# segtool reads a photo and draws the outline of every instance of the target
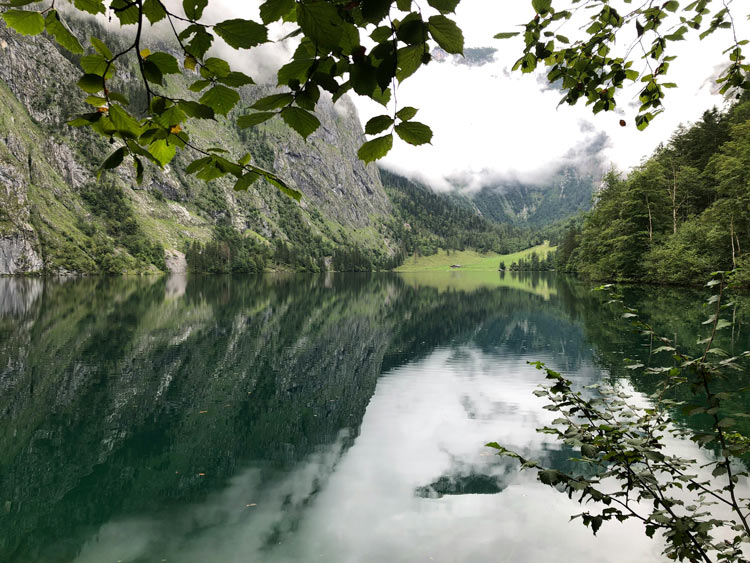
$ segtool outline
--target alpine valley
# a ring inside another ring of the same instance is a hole
[[[299,203],[261,180],[245,192],[235,192],[228,181],[199,179],[184,170],[195,155],[183,150],[164,170],[150,168],[140,186],[131,168],[96,175],[99,165],[111,150],[108,139],[65,124],[71,117],[86,110],[75,85],[80,73],[80,57],[59,48],[48,36],[24,37],[1,25],[0,35],[0,274],[65,273],[130,273],[168,271],[257,272],[272,270],[325,271],[356,271],[395,268],[410,254],[428,255],[442,249],[472,249],[505,253],[530,247],[550,236],[542,229],[591,207],[593,188],[601,174],[568,168],[552,174],[551,186],[531,186],[519,184],[486,188],[475,194],[438,192],[357,160],[356,151],[365,138],[355,107],[345,96],[335,104],[324,100],[317,113],[323,125],[306,142],[278,119],[244,130],[235,125],[234,115],[192,121],[190,134],[204,146],[214,146],[237,156],[250,152],[254,163],[276,173],[304,195]],[[135,105],[146,99],[134,67],[121,81],[120,88]],[[96,35],[115,45],[122,40],[91,20],[79,22],[74,31],[82,37]],[[243,108],[272,89],[271,85],[256,85],[243,88]],[[166,88],[178,91],[187,88],[182,75],[172,76]],[[167,45],[155,45],[160,50],[170,52]]]

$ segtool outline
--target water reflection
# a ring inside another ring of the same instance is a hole
[[[591,560],[589,549],[602,561],[655,561],[660,548],[644,538],[637,527],[612,526],[595,540],[578,524],[566,524],[577,505],[537,484],[483,448],[485,441],[498,440],[563,468],[571,455],[534,432],[550,415],[531,393],[540,376],[525,361],[542,359],[584,384],[615,375],[623,353],[644,354],[639,338],[616,330],[617,319],[586,286],[561,277],[458,273],[442,276],[350,275],[266,277],[112,278],[71,281],[0,280],[0,501],[0,561],[249,561],[365,561],[430,559],[441,561]],[[658,298],[651,310],[656,320],[683,329],[668,301],[701,305],[676,295],[634,295],[634,299]]]

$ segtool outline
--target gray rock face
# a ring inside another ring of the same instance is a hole
[[[0,274],[11,274],[34,273],[40,272],[43,268],[44,264],[41,258],[36,252],[33,245],[31,244],[31,240],[35,240],[36,236],[33,232],[18,233],[7,236],[0,237]]]

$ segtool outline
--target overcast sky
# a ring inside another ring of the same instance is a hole
[[[688,41],[680,43],[679,56],[670,69],[671,81],[677,82],[680,88],[669,90],[665,103],[667,110],[641,133],[634,126],[638,105],[636,88],[617,98],[621,106],[618,113],[606,112],[594,116],[582,101],[575,107],[557,106],[561,93],[547,88],[544,74],[526,75],[508,72],[524,47],[521,39],[493,40],[494,33],[514,30],[514,24],[526,21],[534,16],[529,2],[484,2],[480,0],[463,0],[456,15],[469,47],[492,46],[498,49],[494,64],[470,67],[449,62],[429,65],[404,83],[398,93],[399,104],[420,107],[418,118],[433,127],[435,135],[432,146],[417,148],[398,142],[384,163],[400,172],[422,176],[438,189],[457,184],[455,178],[472,187],[500,182],[504,179],[541,180],[561,164],[573,160],[590,165],[598,159],[585,149],[592,145],[603,145],[597,155],[606,167],[611,164],[624,170],[636,165],[661,142],[667,140],[678,124],[697,120],[704,110],[724,103],[711,81],[723,59],[721,53],[729,44],[730,36],[723,33],[702,42]],[[357,102],[363,121],[379,109],[364,100]],[[572,39],[577,34],[577,25],[568,24],[563,32]],[[738,21],[746,32],[748,27],[743,15]],[[629,126],[620,128],[619,119],[625,119]]]
[[[669,91],[665,103],[667,110],[643,132],[637,131],[634,124],[638,104],[636,87],[620,95],[618,112],[601,113],[595,117],[582,101],[576,107],[556,106],[562,94],[547,87],[543,71],[527,75],[509,71],[523,47],[521,39],[495,40],[492,36],[501,31],[510,31],[533,16],[530,0],[504,1],[462,0],[455,19],[463,30],[467,47],[494,47],[498,49],[493,63],[474,67],[448,62],[432,62],[400,86],[397,95],[399,106],[410,105],[420,109],[417,119],[430,125],[435,133],[431,146],[413,147],[398,140],[382,164],[403,174],[425,180],[437,190],[459,185],[470,189],[517,180],[539,183],[564,164],[575,163],[583,166],[612,165],[624,170],[636,165],[661,142],[668,140],[677,125],[697,120],[705,109],[725,104],[712,81],[724,59],[721,53],[730,43],[730,34],[720,33],[703,41],[684,41],[675,52],[679,57],[670,68],[670,79],[680,87]],[[242,67],[257,75],[283,63],[294,46],[277,44],[263,47],[249,58],[242,55]],[[257,1],[233,2],[227,0],[213,0],[206,18],[218,20],[238,16],[257,18]],[[382,107],[367,99],[354,96],[363,124],[370,117],[384,112]],[[569,22],[561,32],[573,39],[580,34],[578,22]],[[749,36],[746,14],[740,14],[736,21],[743,36]],[[632,38],[625,37],[618,47],[626,48]],[[620,127],[619,119],[625,119],[628,127]],[[735,0],[735,12],[743,11]]]

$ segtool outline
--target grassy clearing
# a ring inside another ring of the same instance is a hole
[[[479,271],[483,272],[498,271],[500,261],[505,262],[507,269],[514,262],[527,257],[534,251],[542,258],[556,248],[550,246],[547,240],[543,244],[515,253],[503,255],[491,252],[483,254],[473,250],[459,251],[452,251],[449,255],[442,249],[435,255],[415,258],[410,256],[403,265],[395,270],[399,272],[434,272],[451,271],[450,265],[456,264],[461,266],[460,271]]]

